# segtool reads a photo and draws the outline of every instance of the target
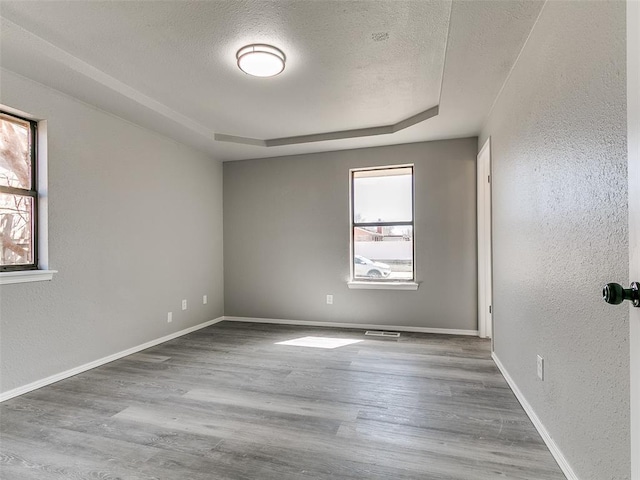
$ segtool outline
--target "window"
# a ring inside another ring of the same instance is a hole
[[[50,280],[57,271],[49,270],[48,247],[48,202],[47,179],[47,121],[35,119],[28,114],[0,104],[0,285]]]
[[[414,250],[414,194],[413,165],[351,170],[351,221],[352,283],[372,283],[383,284],[412,283],[415,279]]]
[[[36,138],[37,122],[0,112],[0,271],[37,269],[37,219],[38,197],[36,181]]]

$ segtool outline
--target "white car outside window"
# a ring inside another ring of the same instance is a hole
[[[381,278],[386,278],[391,274],[391,270],[390,266],[384,263],[374,261],[360,255],[354,255],[354,277]]]

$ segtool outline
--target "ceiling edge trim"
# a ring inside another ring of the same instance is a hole
[[[447,33],[444,48],[443,60],[442,65],[442,69],[440,81],[438,99],[439,97],[439,105],[442,100],[442,95],[446,65],[447,58],[451,31],[451,21],[453,9],[453,0],[449,4],[449,13],[447,25]]]
[[[392,134],[439,115],[439,105],[437,105],[417,114],[390,125],[338,131],[297,136],[268,139],[263,140],[254,138],[215,133],[214,140],[218,141],[265,147],[284,146],[305,143],[309,143],[370,136]]]
[[[265,140],[258,139],[247,137],[237,136],[224,134],[214,133],[214,140],[219,141],[233,143],[248,145],[266,147],[267,145]]]

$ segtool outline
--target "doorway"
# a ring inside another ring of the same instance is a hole
[[[477,157],[477,219],[478,241],[478,329],[480,338],[493,338],[493,327],[492,316],[493,312],[492,299],[492,278],[491,205],[491,138],[488,138]]]

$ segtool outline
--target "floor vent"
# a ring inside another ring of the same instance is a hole
[[[365,336],[387,337],[392,338],[399,338],[400,336],[400,332],[377,331],[366,331]]]

